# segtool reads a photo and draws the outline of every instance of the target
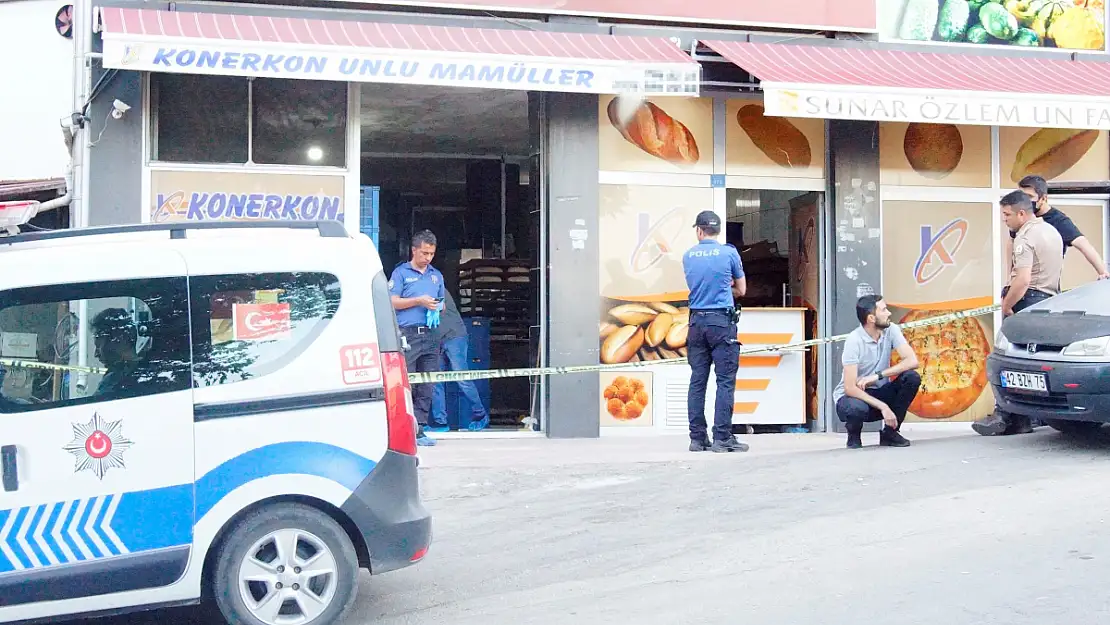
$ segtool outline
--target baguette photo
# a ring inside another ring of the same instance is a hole
[[[698,162],[700,155],[694,136],[686,126],[663,111],[659,106],[645,100],[633,109],[627,100],[616,97],[608,105],[607,114],[611,123],[626,140],[651,155],[666,161],[679,165],[691,165]]]

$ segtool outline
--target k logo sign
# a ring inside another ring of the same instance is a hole
[[[944,226],[934,235],[932,225],[922,225],[920,229],[921,236],[920,249],[920,255],[914,267],[914,277],[917,284],[922,285],[928,284],[942,272],[945,268],[956,264],[956,254],[962,246],[967,234],[968,224],[967,220],[958,218],[951,221]]]
[[[640,273],[648,270],[677,251],[680,255],[683,250],[675,250],[675,241],[681,236],[684,222],[683,215],[687,212],[682,208],[674,208],[652,223],[650,213],[638,213],[637,218],[636,243],[629,262],[633,272]],[[689,226],[693,222],[692,217],[686,225]]]

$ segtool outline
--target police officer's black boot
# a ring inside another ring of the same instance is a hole
[[[1011,418],[1009,414],[996,407],[992,414],[972,424],[972,429],[977,433],[983,436],[996,436],[1005,434],[1011,423]]]
[[[688,449],[692,452],[699,452],[708,451],[711,447],[711,443],[706,439],[704,440],[692,440]]]
[[[748,445],[737,440],[735,436],[731,436],[728,440],[715,440],[712,445],[711,450],[715,453],[744,452],[750,450]]]

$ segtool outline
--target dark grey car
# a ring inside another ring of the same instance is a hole
[[[997,402],[1003,410],[1043,421],[1058,430],[1072,433],[1093,432],[1103,423],[1110,423],[1110,279],[1087,284],[1037,304],[1004,320],[988,363],[988,371]]]

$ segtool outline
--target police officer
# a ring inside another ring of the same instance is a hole
[[[1063,263],[1063,240],[1059,231],[1035,213],[1035,208],[1029,196],[1024,191],[1015,191],[1004,196],[1000,202],[1003,219],[1011,232],[1015,233],[1012,248],[1012,266],[1008,285],[1003,289],[1002,313],[1007,317],[1059,293]],[[1028,419],[1005,413],[996,405],[993,414],[971,425],[976,432],[985,436],[1027,433],[1033,429]]]
[[[687,342],[688,358],[692,371],[688,395],[688,414],[691,440],[690,451],[741,452],[749,450],[747,445],[738,441],[732,433],[732,419],[736,376],[739,364],[738,320],[739,310],[733,299],[743,297],[746,291],[746,281],[739,254],[733,246],[720,244],[717,239],[721,231],[721,219],[712,211],[702,211],[696,218],[695,226],[699,243],[686,252],[683,258],[684,273],[689,291],[690,322]],[[716,372],[716,394],[712,443],[708,438],[705,414],[706,392],[711,364]]]
[[[438,372],[441,358],[439,330],[439,314],[442,309],[445,290],[443,275],[430,264],[435,255],[437,242],[435,235],[427,229],[414,235],[411,242],[411,257],[409,262],[401,264],[394,269],[389,284],[392,305],[396,311],[398,325],[408,344],[406,362],[410,372]],[[432,446],[436,442],[425,434],[424,428],[427,424],[434,392],[434,384],[423,383],[415,385],[412,391],[414,409],[419,427],[417,443],[422,446]]]

